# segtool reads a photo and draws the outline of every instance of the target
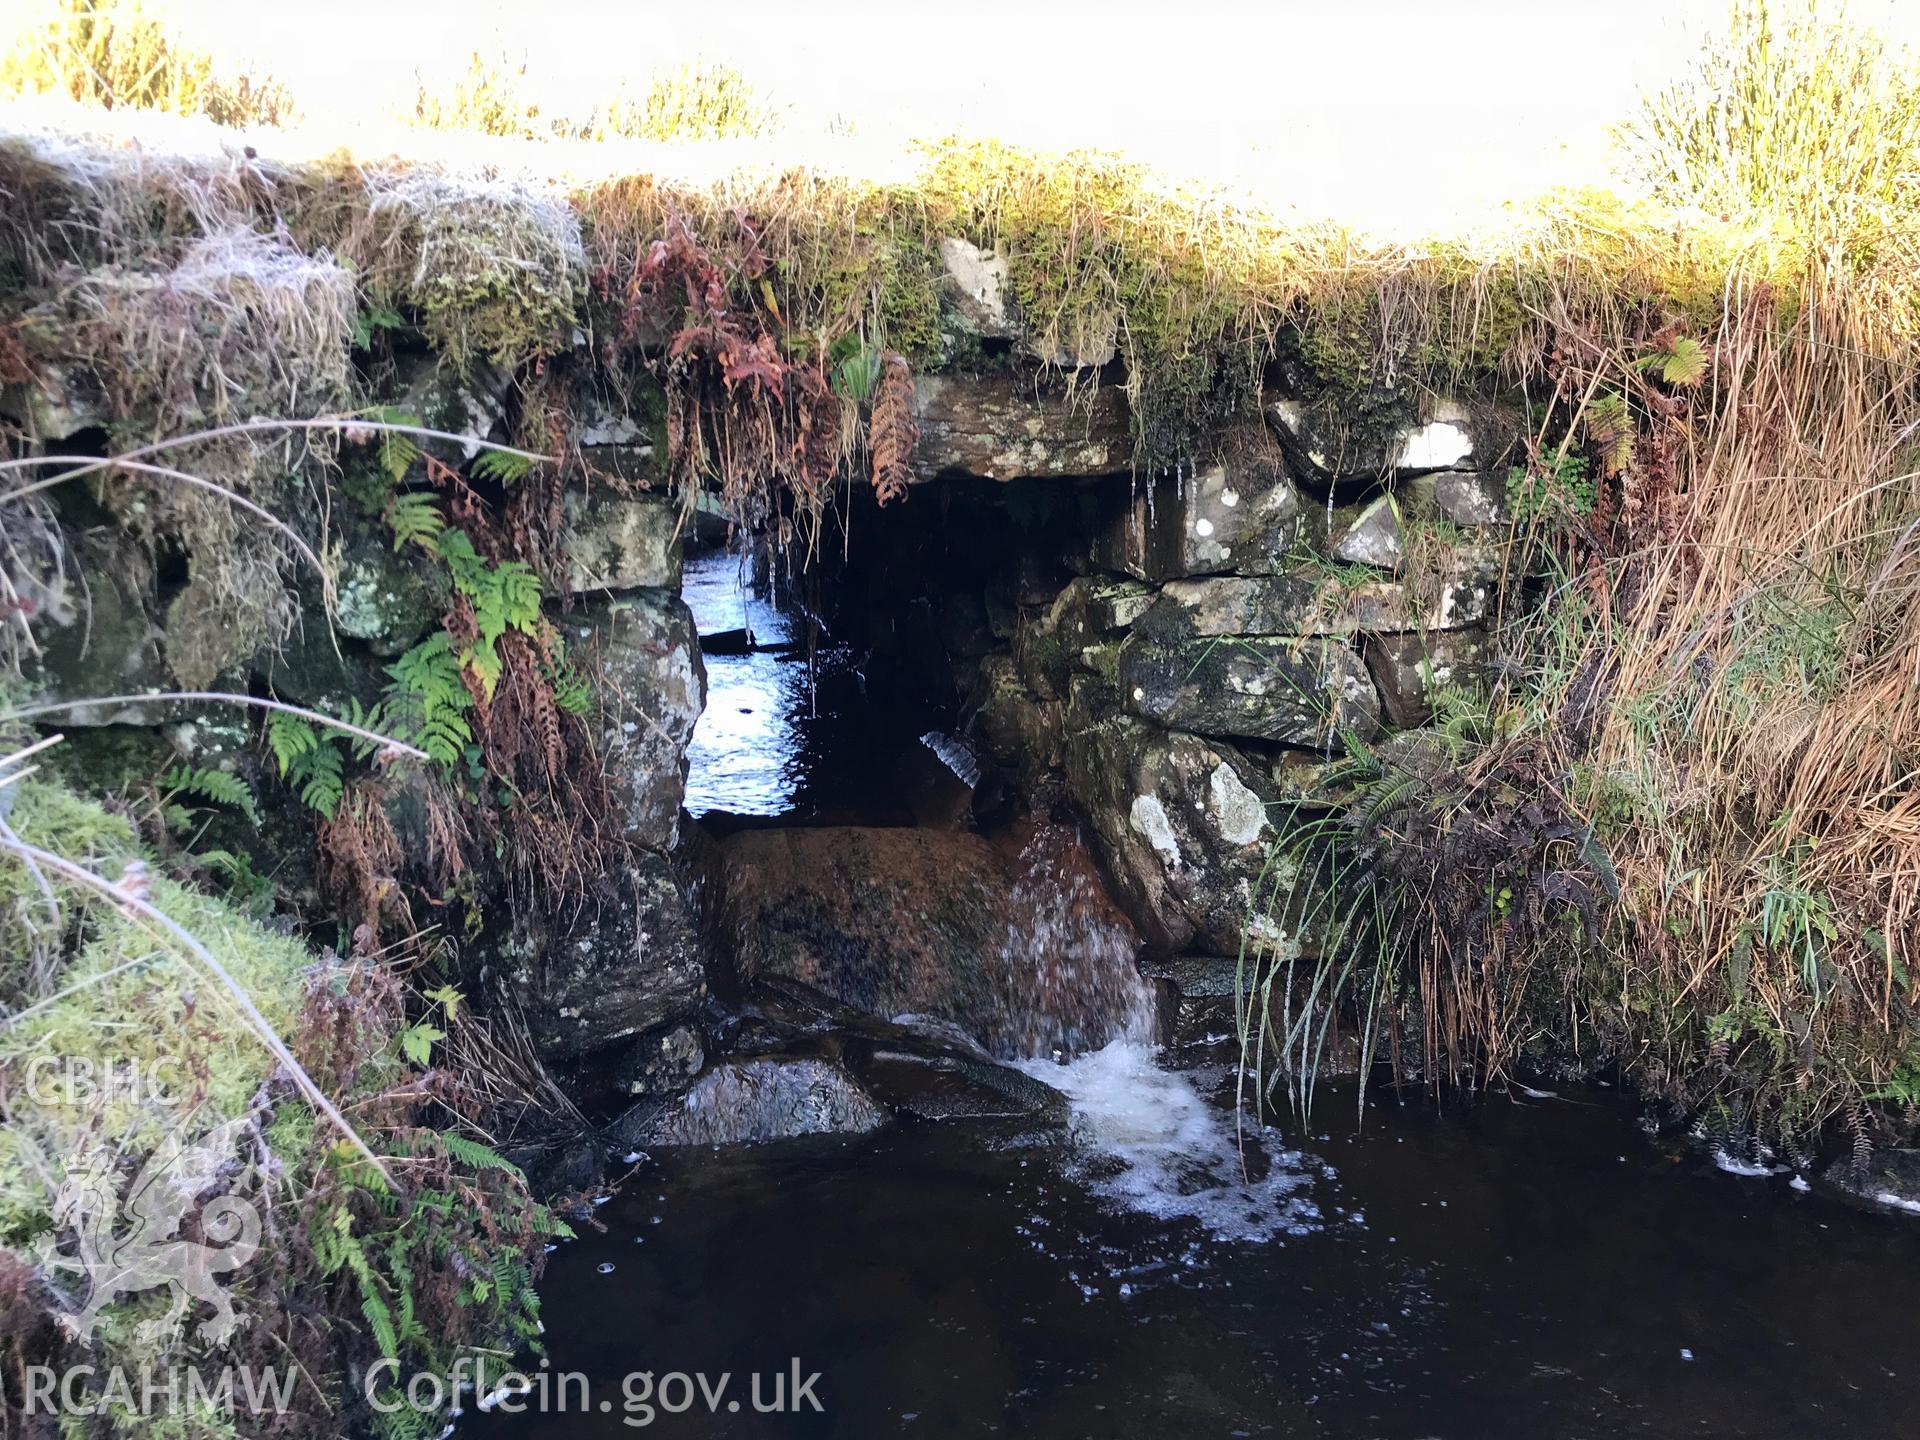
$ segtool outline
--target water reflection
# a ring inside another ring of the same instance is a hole
[[[777,816],[789,812],[804,772],[794,719],[809,698],[806,663],[779,654],[753,649],[743,654],[707,653],[708,700],[689,747],[689,776],[685,805],[696,818],[712,810],[755,816]],[[791,641],[793,620],[751,589],[745,561],[738,555],[714,552],[688,558],[682,592],[694,615],[705,651],[714,637],[739,635],[740,644],[773,645]]]
[[[809,623],[787,596],[756,593],[740,556],[711,552],[688,558],[682,590],[697,622],[709,684],[708,702],[690,742],[686,809],[697,818],[715,812],[747,817],[784,817],[821,823],[912,823],[910,797],[900,781],[903,757],[924,750],[918,735],[952,719],[930,697],[917,693],[898,663],[871,664],[867,650],[822,628],[810,634]],[[870,668],[879,681],[869,693]]]

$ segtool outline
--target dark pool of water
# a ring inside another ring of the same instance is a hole
[[[1111,1208],[1053,1150],[1009,1145],[963,1130],[897,1127],[861,1140],[797,1142],[728,1153],[660,1153],[595,1214],[605,1226],[560,1249],[543,1284],[552,1367],[593,1381],[588,1413],[468,1416],[463,1435],[551,1440],[633,1433],[621,1386],[629,1372],[729,1374],[739,1411],[652,1413],[651,1431],[698,1436],[1381,1437],[1879,1437],[1920,1432],[1920,1362],[1912,1346],[1920,1225],[1789,1188],[1786,1178],[1737,1178],[1692,1155],[1655,1149],[1605,1092],[1558,1100],[1495,1098],[1463,1118],[1379,1099],[1356,1136],[1349,1096],[1332,1099],[1312,1132],[1286,1138],[1317,1159],[1308,1188],[1322,1219],[1306,1231],[1258,1243],[1210,1241],[1190,1224]],[[824,1411],[779,1417],[751,1413],[747,1376],[788,1371],[796,1356]]]

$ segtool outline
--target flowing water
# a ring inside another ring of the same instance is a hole
[[[1735,1176],[1689,1148],[1652,1142],[1612,1091],[1495,1095],[1464,1115],[1376,1090],[1358,1126],[1352,1090],[1323,1089],[1313,1124],[1261,1125],[1236,1112],[1233,1047],[1214,1043],[1168,1055],[1151,1044],[1150,1000],[1059,827],[1038,826],[1018,853],[1003,966],[1028,1023],[1011,1031],[1022,1068],[1067,1093],[1074,1109],[1070,1137],[903,1121],[873,1134],[725,1150],[655,1152],[555,1255],[543,1284],[549,1363],[533,1396],[463,1418],[463,1435],[577,1440],[649,1430],[691,1436],[1384,1437],[1877,1437],[1920,1433],[1920,1364],[1911,1343],[1920,1228],[1911,1218],[1863,1211],[1777,1176]],[[696,740],[690,807],[764,816],[816,814],[872,753],[872,735],[824,727],[791,660],[760,653],[708,659],[714,697]],[[730,575],[692,569],[688,584],[705,631],[727,630]],[[764,1415],[775,1374],[819,1403]]]

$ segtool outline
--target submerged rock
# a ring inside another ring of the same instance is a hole
[[[702,1075],[679,1101],[656,1112],[640,1137],[623,1130],[620,1140],[664,1146],[758,1143],[821,1134],[862,1134],[884,1126],[892,1117],[842,1066],[818,1058],[770,1056],[724,1062]]]
[[[876,1050],[859,1064],[860,1076],[869,1088],[894,1111],[932,1122],[1003,1119],[1036,1120],[1051,1124],[1066,1124],[1069,1109],[1065,1095],[1020,1071],[985,1058],[885,1049]]]
[[[1920,1149],[1892,1149],[1873,1152],[1860,1161],[1849,1157],[1828,1167],[1821,1178],[1824,1183],[1860,1200],[1920,1216]]]
[[[1125,703],[1134,713],[1167,727],[1212,735],[1248,737],[1304,746],[1326,745],[1343,731],[1367,738],[1379,728],[1380,700],[1359,657],[1342,641],[1265,635],[1212,637],[1174,642],[1137,630],[1118,652],[1118,683]]]

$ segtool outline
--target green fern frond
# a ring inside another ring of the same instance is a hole
[[[417,545],[431,555],[437,555],[439,538],[446,529],[446,521],[440,510],[435,495],[415,492],[395,496],[387,507],[385,519],[393,535],[393,547],[397,552],[409,543]]]
[[[1683,336],[1674,341],[1671,348],[1657,351],[1643,359],[1639,364],[1656,372],[1665,383],[1680,388],[1692,387],[1705,376],[1708,358],[1707,350],[1698,340]]]
[[[477,1171],[499,1170],[518,1178],[524,1178],[519,1167],[485,1144],[454,1132],[443,1132],[440,1137],[449,1155],[457,1161]]]
[[[1616,392],[1606,392],[1596,397],[1588,409],[1586,416],[1587,434],[1599,453],[1602,472],[1607,475],[1618,475],[1631,463],[1634,438],[1633,422],[1624,397]]]
[[[228,772],[179,764],[170,768],[161,779],[171,796],[190,795],[237,810],[257,824],[258,812],[253,792],[244,779]]]
[[[340,749],[332,743],[324,743],[314,750],[297,757],[289,769],[287,778],[296,788],[303,802],[329,820],[333,818],[344,792],[343,758]]]
[[[485,451],[470,465],[470,473],[475,477],[510,488],[531,472],[534,462],[523,456],[494,451]]]
[[[513,627],[524,631],[536,625],[540,617],[542,589],[539,577],[525,561],[504,561],[494,569],[499,589],[501,608],[507,623]]]
[[[321,744],[317,732],[309,722],[297,716],[276,711],[269,714],[266,727],[266,736],[282,777],[286,777],[292,764],[302,756],[313,752]]]
[[[392,431],[382,431],[379,438],[379,454],[381,467],[394,485],[399,484],[419,459],[421,452],[415,440],[406,434]],[[417,426],[421,423],[417,416],[391,407],[383,407],[375,415],[384,424]]]

